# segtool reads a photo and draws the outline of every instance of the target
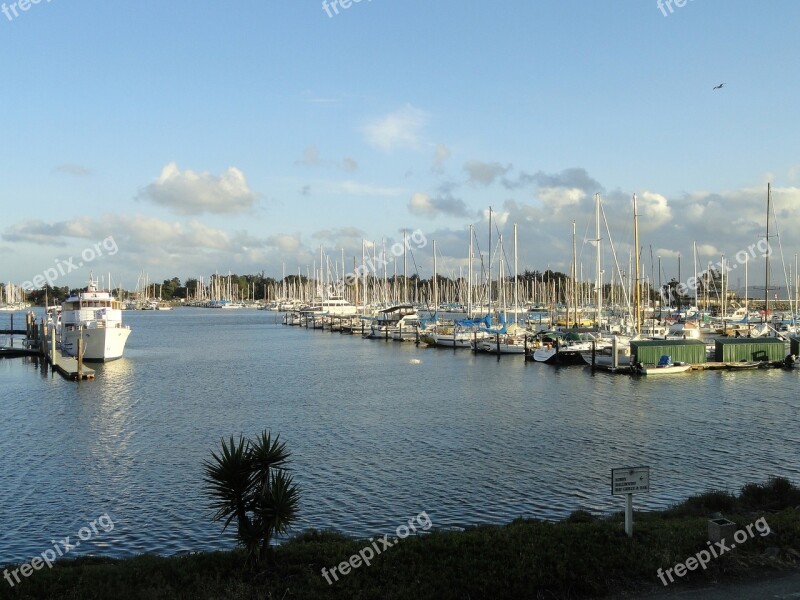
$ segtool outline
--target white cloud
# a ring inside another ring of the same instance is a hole
[[[641,230],[646,232],[661,228],[672,220],[672,211],[666,198],[662,195],[654,192],[645,191],[637,196],[638,213],[641,216],[639,221]]]
[[[436,211],[432,204],[430,197],[426,194],[418,192],[412,195],[409,204],[409,211],[413,214],[421,216],[431,217],[436,215]]]
[[[395,112],[380,118],[375,119],[369,122],[362,128],[367,143],[384,151],[390,151],[397,148],[414,148],[418,147],[422,130],[428,121],[428,116],[425,112],[424,112],[409,105]]]
[[[433,198],[424,193],[418,192],[412,195],[408,205],[408,209],[412,214],[428,218],[432,218],[442,215],[446,215],[454,217],[467,217],[469,214],[465,203],[460,199],[454,197],[448,193]]]
[[[245,176],[238,168],[231,167],[218,176],[205,172],[196,172],[189,170],[181,172],[174,161],[164,167],[159,178],[141,191],[139,198],[170,209],[174,213],[185,215],[193,215],[205,213],[223,214],[242,213],[251,210],[258,199],[257,195],[249,189]]]
[[[286,234],[279,234],[268,237],[266,240],[267,245],[275,248],[283,253],[288,254],[297,252],[301,247],[302,243],[299,234],[292,235]]]

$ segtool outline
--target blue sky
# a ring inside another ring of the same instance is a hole
[[[625,264],[631,243],[631,194],[640,200],[642,242],[649,271],[649,248],[664,258],[665,276],[677,275],[677,255],[690,256],[697,241],[703,264],[746,248],[763,235],[766,183],[771,181],[784,251],[792,263],[800,229],[800,164],[797,110],[800,4],[786,0],[769,2],[690,0],[664,15],[655,1],[509,2],[361,0],[329,17],[320,1],[162,2],[113,3],[43,0],[23,11],[12,1],[0,15],[3,91],[0,95],[0,279],[20,283],[112,235],[119,250],[61,278],[58,284],[80,285],[92,267],[131,288],[142,270],[154,280],[229,272],[305,272],[323,248],[333,255],[360,256],[361,240],[395,242],[403,229],[420,230],[440,244],[444,268],[455,273],[465,263],[469,224],[475,224],[486,246],[486,210],[491,204],[508,241],[513,222],[519,225],[521,269],[569,268],[573,219],[588,270],[593,249],[582,242],[594,219],[593,196],[601,193],[616,248]],[[430,276],[429,248],[417,252],[421,276]]]

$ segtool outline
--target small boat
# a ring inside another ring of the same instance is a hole
[[[725,368],[729,370],[747,370],[760,368],[765,366],[765,363],[761,361],[743,361],[739,362],[733,362],[725,363]]]
[[[556,331],[540,333],[542,346],[529,351],[534,361],[560,366],[577,365],[586,365],[592,363],[584,358],[583,353],[591,353],[592,342],[584,339],[576,333],[572,332],[566,334]]]
[[[473,350],[493,354],[525,354],[526,347],[524,335],[512,335],[506,334],[504,335],[496,334],[473,343]]]
[[[646,366],[639,363],[635,366],[634,371],[639,374],[644,375],[662,375],[683,373],[691,369],[691,364],[673,363],[670,355],[662,355],[657,365],[651,366]]]
[[[416,308],[410,304],[399,304],[380,310],[372,320],[369,332],[364,336],[371,339],[394,339],[398,341],[407,341],[416,339],[420,323]]]

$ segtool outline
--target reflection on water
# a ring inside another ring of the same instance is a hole
[[[610,468],[632,464],[651,465],[651,493],[637,497],[637,507],[660,508],[710,486],[732,490],[775,473],[798,479],[796,450],[800,437],[796,371],[694,373],[665,380],[594,374],[580,368],[556,369],[507,357],[474,356],[465,351],[437,350],[278,326],[272,312],[182,309],[169,312],[126,312],[125,319],[133,328],[124,359],[96,367],[97,379],[77,384],[63,381],[28,360],[0,361],[5,419],[0,426],[0,563],[26,560],[50,546],[50,539],[71,534],[108,511],[116,528],[82,545],[80,551],[114,556],[232,547],[232,536],[211,523],[202,484],[202,463],[224,435],[253,435],[266,428],[280,433],[292,449],[295,476],[303,491],[300,527],[331,527],[364,536],[383,532],[425,509],[437,527],[506,522],[518,516],[559,518],[578,508],[599,511],[621,510],[620,500],[610,496]]]

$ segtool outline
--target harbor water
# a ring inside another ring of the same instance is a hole
[[[357,536],[383,535],[425,510],[435,529],[506,523],[520,516],[559,520],[578,508],[602,514],[624,509],[624,499],[610,495],[610,468],[643,464],[651,467],[651,492],[635,498],[636,509],[664,508],[691,494],[714,488],[735,491],[746,483],[780,474],[800,483],[799,370],[712,371],[649,379],[523,362],[522,357],[474,355],[465,350],[443,350],[283,326],[274,312],[183,308],[167,312],[126,312],[124,318],[133,330],[122,360],[97,366],[95,381],[69,382],[47,372],[31,358],[0,361],[3,418],[0,422],[0,564],[27,561],[107,513],[114,529],[94,535],[70,553],[123,557],[147,552],[163,555],[234,547],[232,532],[211,521],[201,466],[224,436],[254,435],[267,428],[289,444],[294,475],[301,490],[301,513],[294,532],[309,528],[334,529]]]

